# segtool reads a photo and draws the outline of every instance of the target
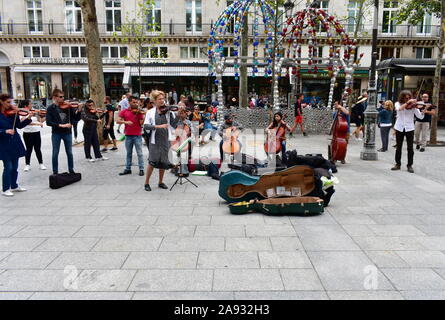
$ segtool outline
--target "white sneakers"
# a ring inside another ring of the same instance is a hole
[[[31,166],[30,165],[26,165],[24,168],[24,172],[29,172],[31,170]],[[40,164],[39,167],[40,170],[47,170],[47,168],[42,164]]]
[[[109,160],[109,158],[101,156],[103,157],[100,158],[96,160],[106,161],[104,160]]]
[[[15,195],[9,190],[2,192],[2,195],[6,197],[12,197]]]
[[[106,157],[102,157],[97,159],[91,158],[93,159],[87,159],[87,161],[93,163],[97,161],[103,161],[108,160],[110,159]]]
[[[10,190],[9,190],[2,192],[2,195],[6,197],[13,197],[14,195],[13,191],[14,192],[23,192],[27,191],[27,189],[20,187],[18,187],[18,188]]]
[[[96,160],[93,158],[89,159],[86,160],[89,162],[94,163]]]

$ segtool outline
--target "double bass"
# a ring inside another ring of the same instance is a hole
[[[344,161],[346,157],[348,141],[347,140],[349,125],[348,127],[348,122],[345,116],[341,111],[342,110],[337,110],[330,134],[332,135],[331,143],[328,148],[328,152],[329,160],[334,161]]]
[[[232,155],[239,153],[241,149],[241,146],[238,140],[238,135],[239,137],[240,131],[235,127],[230,127],[225,130],[224,142],[223,143],[222,149],[224,153]]]
[[[264,150],[266,154],[273,153],[278,154],[282,149],[282,142],[284,139],[286,131],[286,127],[280,121],[280,123],[277,128],[270,129],[274,131],[275,131],[275,139],[271,139],[274,135],[270,134],[267,135],[266,141],[264,145]],[[284,115],[281,121],[283,121],[286,119],[287,115],[288,114]]]

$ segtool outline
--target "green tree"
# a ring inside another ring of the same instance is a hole
[[[116,42],[129,45],[129,46],[134,45],[134,47],[128,49],[128,55],[124,58],[129,61],[137,64],[138,68],[139,90],[139,94],[142,94],[142,61],[147,58],[166,59],[168,54],[165,52],[159,52],[155,49],[150,53],[150,47],[159,43],[160,38],[162,38],[162,28],[160,24],[156,22],[156,18],[153,12],[155,5],[155,0],[137,0],[137,8],[135,12],[127,12],[119,31],[114,33],[114,38]]]
[[[439,106],[440,95],[441,72],[445,47],[445,0],[404,0],[402,3],[397,20],[400,23],[406,20],[409,24],[416,25],[422,22],[426,13],[428,13],[441,19],[440,34],[437,44],[437,57],[435,74],[434,78],[433,101],[434,105]],[[438,112],[435,113],[437,114],[433,116],[431,128],[430,141],[431,144],[437,144],[437,134]]]

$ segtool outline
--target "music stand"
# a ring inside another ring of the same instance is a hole
[[[175,182],[170,189],[171,192],[175,185],[179,183],[181,185],[185,184],[188,182],[195,186],[197,189],[198,187],[198,186],[186,177],[184,175],[182,171],[182,159],[181,154],[182,150],[193,140],[190,138],[188,138],[180,145],[176,151],[175,150],[178,160],[179,164],[179,168],[178,177]],[[183,180],[184,179],[187,181],[183,182]]]

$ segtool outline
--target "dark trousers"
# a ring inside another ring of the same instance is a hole
[[[85,156],[87,159],[91,159],[91,147],[93,147],[94,152],[96,160],[97,159],[102,158],[102,156],[100,152],[100,148],[98,136],[97,129],[96,127],[89,128],[84,127],[82,133],[83,131],[84,139],[84,148]]]
[[[17,182],[18,174],[18,170],[19,158],[17,158],[13,159],[3,160],[3,164],[4,168],[2,178],[2,182],[3,192],[4,192],[10,189],[14,189],[18,188]]]
[[[78,135],[78,131],[77,129],[78,125],[78,121],[73,121],[73,130],[75,139],[77,139]]]
[[[390,126],[386,127],[380,127],[381,138],[382,142],[382,149],[383,151],[387,151],[388,149],[389,139],[389,135],[391,128]]]
[[[413,164],[414,150],[413,146],[414,142],[414,130],[412,131],[407,132],[405,131],[401,132],[396,130],[396,138],[397,146],[395,158],[396,164],[400,166],[401,165],[401,161],[403,142],[405,137],[406,137],[407,143],[408,161],[407,166],[412,166]]]
[[[43,162],[41,148],[41,137],[40,132],[36,132],[30,133],[24,132],[23,135],[24,140],[26,148],[26,165],[30,165],[30,162],[33,149],[35,151],[39,164],[42,164]]]
[[[69,173],[74,172],[74,165],[72,149],[72,133],[52,133],[52,147],[53,145],[52,154],[52,166],[54,174],[58,174],[58,157],[60,149],[60,145],[62,140],[64,141],[65,150],[67,155],[68,167]]]

